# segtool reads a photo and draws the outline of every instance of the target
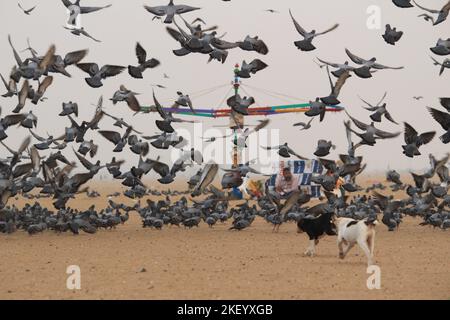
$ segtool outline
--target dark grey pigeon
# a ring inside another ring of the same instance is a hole
[[[111,65],[105,65],[100,69],[96,63],[80,63],[76,66],[91,76],[85,79],[88,85],[93,88],[98,88],[103,86],[102,80],[107,78],[116,76],[122,72],[126,67]]]
[[[450,38],[448,38],[445,40],[439,38],[437,42],[435,47],[430,48],[430,49],[434,54],[443,56],[448,55],[450,54]]]
[[[261,40],[260,40],[258,36],[252,37],[248,36],[241,42],[237,42],[237,43],[242,50],[247,51],[255,51],[259,53],[264,55],[268,54],[269,50],[266,44]]]
[[[320,121],[321,123],[324,119],[326,111],[326,104],[323,102],[322,102],[320,98],[316,98],[316,100],[314,101],[310,101],[310,105],[309,109],[305,112],[305,115],[309,117],[314,117],[319,116]]]
[[[201,9],[199,8],[186,5],[175,5],[173,0],[170,0],[169,4],[167,5],[150,7],[145,5],[144,8],[149,12],[155,15],[156,16],[166,16],[164,23],[169,24],[173,22],[173,19],[176,14],[180,15],[186,13],[197,10]]]
[[[295,19],[292,14],[291,10],[289,10],[289,12],[295,27],[297,31],[304,39],[299,41],[294,42],[295,46],[302,51],[312,51],[316,49],[316,48],[312,43],[312,42],[315,37],[323,35],[332,31],[338,28],[339,24],[335,24],[330,28],[324,31],[319,33],[314,30],[308,32],[303,28],[301,26]]]
[[[322,139],[318,141],[318,143],[316,151],[313,153],[318,157],[324,157],[328,155],[329,155],[330,151],[333,147],[334,150],[336,147],[331,141],[323,140]]]
[[[429,132],[424,133],[419,135],[418,133],[412,126],[405,122],[404,125],[404,138],[406,145],[402,145],[403,150],[403,154],[404,154],[408,157],[412,158],[415,156],[420,156],[421,154],[419,148],[423,145],[427,144],[432,141],[436,133],[435,131]]]
[[[147,53],[143,47],[141,46],[139,42],[138,42],[136,46],[136,57],[137,55],[139,65],[137,66],[128,65],[128,71],[129,73],[133,78],[142,79],[143,77],[142,73],[147,69],[149,69],[157,67],[160,63],[158,60],[153,58],[149,60],[147,60]]]
[[[71,114],[76,114],[74,115],[78,117],[78,104],[71,101],[67,103],[62,103],[62,112],[58,115],[61,116],[67,116]]]
[[[392,0],[392,1],[397,7],[402,8],[408,8],[415,7],[411,4],[411,0]]]
[[[242,98],[239,94],[235,95],[234,95],[227,100],[227,105],[229,106],[236,112],[243,115],[248,115],[248,109],[251,105],[255,103],[255,101],[253,97],[246,97],[246,96]]]
[[[403,32],[401,31],[397,31],[397,29],[396,27],[392,28],[389,23],[388,25],[387,23],[385,32],[382,36],[386,43],[393,45],[394,45],[402,38],[403,34]]]
[[[237,75],[242,78],[250,78],[252,74],[256,74],[257,72],[262,70],[268,67],[268,65],[259,59],[254,59],[252,62],[248,63],[244,60],[241,66],[241,68],[239,72],[237,72]]]
[[[355,73],[358,77],[363,78],[368,78],[372,77],[371,69],[381,70],[385,69],[389,69],[398,70],[405,68],[403,67],[391,67],[387,66],[377,63],[377,59],[374,57],[368,60],[359,57],[352,53],[347,49],[345,49],[346,53],[353,62],[359,65],[361,65],[361,67],[353,69]]]
[[[387,104],[385,103],[381,104],[384,100],[387,95],[387,91],[380,101],[375,105],[373,105],[369,103],[361,98],[360,98],[365,104],[369,106],[370,107],[365,107],[363,108],[374,113],[370,115],[371,120],[375,122],[380,122],[382,121],[382,117],[383,115],[386,119],[395,124],[398,124],[392,117],[390,113],[387,110]]]

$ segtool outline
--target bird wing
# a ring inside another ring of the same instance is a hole
[[[340,25],[336,23],[336,24],[331,27],[328,29],[320,33],[316,33],[316,37],[317,36],[323,35],[332,31],[338,28],[339,26]]]
[[[427,144],[432,141],[436,134],[436,132],[434,131],[430,132],[427,132],[420,135],[419,138],[418,145],[423,145]]]
[[[393,123],[398,125],[398,123],[393,119],[392,115],[388,112],[386,112],[385,115],[386,119],[387,119]]]
[[[20,57],[17,52],[12,43],[11,37],[12,36],[8,35],[8,40],[11,47],[13,51],[14,56],[17,64],[18,64],[19,67],[23,65],[23,63]]]
[[[110,5],[112,4],[101,7],[79,7],[81,8],[80,12],[81,14],[85,14],[95,12],[100,10],[103,9],[111,7],[113,5]]]
[[[153,14],[158,16],[162,16],[166,15],[167,11],[167,6],[158,6],[152,7],[144,5],[144,8],[149,12]]]
[[[293,191],[286,201],[283,206],[279,213],[284,219],[284,217],[292,208],[298,201],[299,200],[302,193],[301,191]]]
[[[26,100],[28,96],[29,88],[29,84],[28,80],[25,80],[20,91],[18,96],[19,98],[19,104],[23,106],[25,105]]]
[[[447,110],[448,110],[449,113],[450,111],[450,98],[440,98],[440,102],[441,106],[442,106]]]
[[[391,67],[383,65],[378,63],[374,63],[372,66],[372,68],[380,70],[381,69],[390,69],[397,70],[404,69],[404,67],[403,66],[399,67]]]
[[[0,145],[1,144],[13,155],[17,154],[15,153],[17,152],[13,150],[9,147],[2,141],[0,141]],[[19,154],[19,152],[16,153]]]
[[[411,173],[411,174],[413,178],[415,184],[417,188],[422,188],[423,185],[425,181],[425,177],[423,175],[419,175],[412,172]]]
[[[138,59],[139,64],[144,64],[146,61],[147,56],[147,52],[145,50],[140,44],[141,43],[137,42],[135,52],[136,50],[136,55]]]
[[[154,91],[153,92],[153,97],[156,108],[158,112],[163,119],[167,119],[168,116],[156,98]]]
[[[51,65],[51,64],[54,59],[54,57],[56,49],[55,45],[51,45],[41,62],[40,61],[39,68],[42,70],[47,70],[48,66]]]
[[[72,6],[72,5],[71,1],[67,0],[61,0],[65,7],[68,8],[71,6]]]
[[[389,202],[387,197],[375,191],[373,191],[373,197],[377,200],[378,204],[382,210],[385,210],[387,207]]]
[[[345,49],[345,51],[346,53],[353,62],[360,65],[364,64],[368,61],[366,60],[365,60],[357,56],[352,53],[347,49]]]
[[[272,146],[266,147],[262,146],[260,147],[266,150],[276,150],[280,149],[281,146]]]
[[[339,96],[341,90],[345,83],[346,83],[347,79],[351,77],[350,72],[351,71],[347,70],[339,77],[334,86],[333,90],[333,94],[337,97]]]
[[[251,131],[256,132],[257,132],[261,130],[267,126],[269,125],[270,121],[269,119],[264,119],[266,120],[260,120],[260,123]]]
[[[96,128],[99,122],[100,122],[104,115],[103,111],[100,109],[98,109],[96,113],[94,115],[93,119],[87,124],[87,128]]]
[[[168,27],[166,27],[167,32],[177,41],[182,44],[183,44],[186,39],[180,32],[172,28]]]
[[[121,72],[126,68],[122,66],[110,65],[106,65],[102,67],[100,71],[105,77],[112,77],[117,75],[121,73]]]
[[[4,85],[9,92],[9,85],[4,78],[0,72],[0,76],[2,80],[2,81],[4,84]]]
[[[438,122],[442,127],[445,130],[449,130],[450,128],[450,114],[441,111],[433,108],[428,108],[428,109],[434,120]]]
[[[234,42],[229,42],[215,37],[212,39],[210,44],[214,47],[221,50],[226,50],[236,48],[240,45],[239,44]]]
[[[89,50],[79,50],[81,51],[76,51],[68,53],[66,55],[64,59],[64,65],[67,66],[72,65],[78,63],[87,55],[88,51]]]
[[[387,95],[387,92],[385,92],[383,96],[377,104],[378,105],[379,105],[383,102]]]
[[[416,139],[417,141],[418,133],[412,126],[405,122],[404,125],[404,139],[407,144],[410,144],[415,143]]]
[[[304,38],[306,34],[306,32],[295,19],[292,14],[291,10],[289,10],[289,12],[295,27],[299,34],[300,33]]]
[[[92,77],[96,75],[96,74],[99,70],[98,64],[94,63],[79,63],[75,65],[83,71],[87,73]]]
[[[42,142],[46,141],[46,139],[42,137],[41,137],[35,133],[30,129],[31,130],[29,130],[33,137],[39,141]]]
[[[153,166],[153,170],[157,173],[162,177],[165,177],[170,174],[170,169],[168,165],[164,163],[157,161],[155,161]]]
[[[139,102],[134,94],[130,94],[126,99],[127,104],[130,109],[135,112],[139,112],[141,109],[140,103]]]
[[[105,112],[103,112],[104,114],[105,115],[111,118],[116,121],[120,120],[120,119],[116,117]]]
[[[39,86],[38,91],[39,94],[43,95],[49,86],[52,84],[53,80],[53,76],[47,76]]]
[[[421,9],[431,13],[436,14],[440,13],[440,10],[430,9],[424,7],[420,5],[414,0],[413,1],[417,7],[419,7]]]
[[[320,59],[321,58],[317,58],[319,62],[323,63],[324,64],[328,65],[335,68],[339,68],[340,67],[339,64],[335,63],[331,63]]]
[[[102,130],[98,132],[105,138],[110,141],[116,145],[120,142],[121,138],[121,136],[118,132],[112,131],[108,131]]]
[[[6,116],[2,119],[1,120],[1,124],[4,126],[8,127],[19,123],[25,119],[27,115],[23,114],[12,114],[7,116]],[[0,110],[1,112],[1,108]]]
[[[446,182],[450,181],[449,170],[450,169],[445,166],[442,166],[438,168],[436,172],[437,172],[438,175],[441,182]]]
[[[375,135],[383,139],[386,139],[398,137],[401,133],[401,132],[392,133],[380,130],[379,129],[375,129]]]
[[[368,127],[368,125],[356,119],[349,115],[347,111],[346,112],[348,116],[357,127],[362,130],[366,130]]]
[[[77,152],[73,149],[73,150],[75,154],[78,159],[87,170],[91,170],[91,169],[93,166],[93,164],[84,157]]]
[[[308,160],[308,159],[297,154],[295,151],[288,147],[288,150],[289,154],[293,155],[302,160]]]

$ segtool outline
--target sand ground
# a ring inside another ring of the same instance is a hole
[[[212,229],[203,224],[198,228],[190,230],[174,227],[166,227],[162,231],[143,229],[139,218],[134,214],[127,224],[110,231],[100,231],[94,235],[82,234],[75,236],[68,233],[60,235],[49,232],[34,236],[19,232],[8,236],[0,234],[0,299],[450,299],[450,233],[441,230],[418,226],[420,219],[406,218],[398,232],[388,232],[383,225],[378,226],[375,253],[376,264],[381,267],[381,290],[368,290],[367,285],[366,260],[359,248],[355,247],[345,260],[338,260],[337,255],[336,237],[323,238],[318,247],[317,256],[312,258],[301,256],[308,243],[306,235],[296,233],[296,225],[284,224],[278,233],[272,233],[272,227],[261,220],[256,220],[250,228],[241,232],[228,231],[229,223],[223,225],[219,224]],[[66,285],[67,276],[66,270],[69,265],[78,265],[81,269],[81,290],[67,290]],[[75,207],[86,208],[95,203],[100,207],[105,207],[105,198],[91,199],[81,196],[70,204]],[[103,184],[94,188],[105,195],[114,188],[110,185]],[[128,199],[118,198],[114,201],[132,204]],[[48,204],[48,199],[40,202]]]

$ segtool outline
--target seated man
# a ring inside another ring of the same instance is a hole
[[[287,197],[289,196],[291,192],[296,191],[299,189],[299,176],[297,175],[293,175],[290,168],[284,168],[281,174],[278,175],[275,182],[275,191],[281,195],[283,197]]]

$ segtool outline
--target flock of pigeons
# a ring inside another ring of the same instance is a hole
[[[241,187],[248,174],[261,174],[249,162],[230,169],[219,168],[218,164],[211,162],[205,163],[201,152],[194,149],[186,150],[187,140],[177,134],[173,124],[191,122],[177,117],[162,106],[153,92],[153,105],[148,109],[142,108],[136,93],[122,85],[111,97],[112,104],[125,103],[133,113],[156,112],[162,118],[154,122],[161,133],[148,137],[123,119],[106,112],[103,107],[104,100],[101,96],[91,119],[79,120],[77,102],[63,102],[60,115],[69,123],[62,135],[40,135],[37,115],[27,107],[28,99],[34,106],[47,99],[47,94],[56,76],[71,77],[70,69],[76,67],[88,74],[86,84],[92,88],[101,88],[105,79],[116,76],[127,69],[131,78],[142,79],[146,70],[158,67],[162,63],[156,58],[148,58],[146,50],[138,42],[136,46],[137,65],[133,62],[129,66],[105,65],[85,61],[89,50],[81,50],[59,55],[54,44],[42,56],[28,44],[29,55],[24,61],[8,37],[15,62],[8,79],[1,76],[6,90],[2,97],[6,99],[17,98],[18,102],[15,108],[3,115],[0,108],[0,142],[8,156],[0,160],[0,232],[10,233],[22,228],[32,234],[47,230],[95,233],[99,228],[114,228],[128,220],[129,212],[136,211],[142,219],[143,226],[160,229],[167,224],[197,227],[202,220],[210,226],[233,218],[231,229],[241,230],[249,227],[257,215],[262,217],[277,230],[284,222],[316,219],[319,215],[332,212],[339,216],[375,219],[381,213],[383,223],[391,230],[397,230],[403,215],[421,216],[424,224],[445,229],[450,227],[450,208],[448,155],[439,161],[430,155],[430,169],[423,173],[411,173],[414,181],[413,185],[403,184],[397,171],[388,171],[387,176],[392,192],[406,191],[407,198],[400,200],[381,194],[386,185],[379,183],[366,189],[371,195],[360,195],[364,191],[355,180],[366,168],[362,157],[356,154],[357,149],[364,146],[373,146],[380,140],[397,138],[401,132],[386,132],[374,126],[386,120],[399,125],[389,112],[383,97],[376,105],[361,99],[370,113],[370,121],[361,121],[347,113],[349,119],[345,124],[348,146],[347,153],[339,155],[339,160],[325,159],[335,147],[332,141],[319,140],[315,153],[325,170],[323,174],[314,175],[311,181],[321,185],[326,196],[319,204],[310,206],[311,196],[299,190],[291,193],[286,200],[267,188],[264,196],[258,199],[258,206],[246,202],[233,208],[228,202],[239,198],[232,190]],[[227,41],[223,39],[226,34],[218,35],[217,26],[203,27],[204,19],[198,18],[189,24],[182,15],[201,9],[185,5],[177,5],[171,0],[168,5],[153,7],[145,6],[145,10],[153,15],[154,20],[164,18],[167,33],[181,46],[172,52],[181,57],[193,53],[207,54],[210,59],[225,63],[230,50],[237,48],[263,55],[270,53],[267,44],[257,36],[246,36],[243,41]],[[191,204],[185,196],[174,202],[168,196],[185,195],[181,192],[167,194],[166,200],[155,202],[147,200],[147,207],[141,207],[140,200],[133,208],[117,204],[110,199],[119,193],[111,195],[107,208],[98,212],[92,207],[84,212],[67,207],[68,201],[86,192],[88,197],[99,197],[99,193],[81,188],[104,169],[128,188],[123,195],[136,200],[155,193],[147,188],[142,180],[150,172],[156,172],[160,184],[172,184],[178,173],[196,165],[199,169],[189,180]],[[399,70],[404,67],[390,67],[379,63],[376,58],[362,58],[345,48],[346,54],[352,62],[334,63],[319,59],[318,65],[326,68],[331,88],[330,94],[310,101],[310,108],[305,114],[311,121],[294,124],[305,130],[311,129],[314,118],[324,121],[327,107],[339,105],[340,92],[347,80],[354,75],[362,79],[371,78],[375,72],[387,69]],[[100,147],[92,140],[85,139],[86,132],[94,131],[111,143],[113,152],[120,154],[127,147],[137,156],[128,169],[123,169],[125,162],[114,157],[106,164],[94,160]],[[413,158],[421,155],[419,148],[434,139],[436,131],[418,133],[409,123],[404,123],[404,136],[403,155]],[[85,29],[77,26],[78,16],[111,7],[82,7],[78,1],[61,0],[71,14],[66,27],[74,35],[90,36]],[[440,98],[441,109],[429,108],[430,115],[440,124],[444,132],[439,139],[445,144],[450,143],[450,98]],[[339,23],[322,32],[306,31],[289,11],[294,27],[303,38],[293,43],[301,51],[314,51],[313,39],[339,28]],[[31,200],[52,196],[55,213],[37,203],[21,208],[7,205],[10,199],[21,195]],[[226,102],[235,113],[245,116],[256,99],[233,94]],[[180,149],[181,158],[169,165],[157,159],[146,158],[152,147],[159,150]],[[250,135],[268,126],[270,120],[263,120],[254,128],[239,128],[234,143],[240,148],[247,148],[246,141]],[[261,60],[255,59],[248,64],[245,60],[237,72],[239,77],[248,78],[269,66]],[[440,10],[427,9],[412,1],[420,8],[438,17],[427,16],[435,25],[446,21],[450,8],[450,2]],[[267,150],[275,150],[284,158],[310,159],[300,155],[285,143],[279,146],[261,146]],[[7,137],[20,127],[30,133],[20,145],[15,147],[7,144]],[[190,96],[179,91],[172,105],[173,109],[186,107],[196,112]],[[387,24],[383,39],[393,46],[404,34]],[[450,55],[450,40],[439,39],[432,52],[437,55]],[[114,119],[115,130],[104,130],[99,127],[105,118]],[[410,0],[392,0],[396,6],[402,8],[414,7]],[[224,171],[220,190],[211,185],[221,170]],[[450,68],[450,59],[441,63],[433,58],[435,64]],[[210,143],[229,136],[204,138]],[[333,193],[341,179],[340,196]],[[74,169],[81,165],[83,172],[74,174]],[[202,200],[194,200],[201,195],[207,196]],[[350,200],[348,193],[358,194]],[[356,143],[352,142],[355,136],[360,140]],[[30,14],[34,8],[23,11]],[[76,161],[67,158],[70,153]],[[269,8],[270,13],[280,13]]]

